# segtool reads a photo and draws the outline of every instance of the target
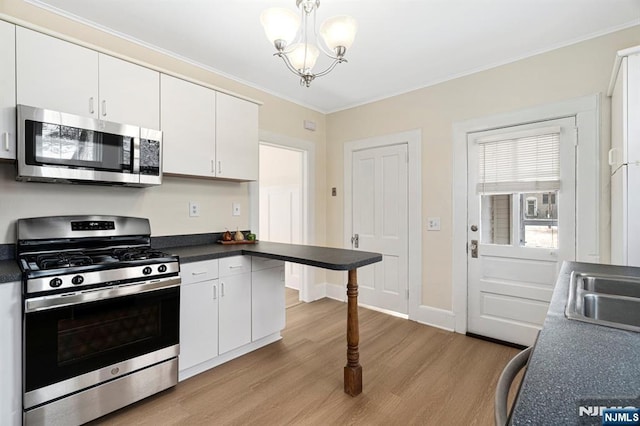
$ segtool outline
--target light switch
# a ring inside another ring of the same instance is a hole
[[[232,203],[232,215],[235,216],[240,216],[241,212],[240,207],[240,203]]]
[[[427,230],[430,231],[440,231],[441,229],[440,221],[440,217],[428,217],[427,220]]]

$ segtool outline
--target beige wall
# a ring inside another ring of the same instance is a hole
[[[345,142],[421,128],[422,134],[422,217],[441,216],[441,232],[426,232],[425,219],[421,230],[411,230],[409,234],[422,239],[423,304],[448,310],[452,309],[452,127],[454,123],[499,113],[504,113],[597,93],[603,93],[601,108],[601,149],[603,165],[602,170],[593,170],[601,175],[602,203],[600,207],[601,223],[601,260],[608,261],[608,222],[609,214],[608,169],[605,158],[609,145],[610,100],[605,95],[612,69],[614,57],[617,50],[640,44],[640,25],[632,28],[559,49],[523,60],[373,103],[327,115],[327,157],[332,159],[327,165],[327,187],[336,186],[343,190],[343,148]],[[343,239],[343,198],[330,196],[327,200],[327,244],[340,247]],[[330,280],[341,278],[329,275]]]
[[[15,239],[14,223],[17,218],[48,215],[93,213],[131,215],[151,218],[153,235],[169,235],[221,231],[225,229],[249,228],[249,192],[247,183],[233,183],[201,179],[166,177],[161,186],[146,189],[26,183],[15,182],[14,164],[0,162],[0,243],[13,243]],[[165,55],[48,12],[19,0],[1,0],[0,13],[6,15],[7,20],[37,26],[125,57],[229,91],[260,101],[260,129],[292,138],[309,141],[316,145],[317,166],[315,203],[317,209],[314,240],[321,245],[324,241],[325,225],[324,205],[325,201],[325,115],[276,97]],[[201,203],[201,217],[188,218],[188,204],[189,200]],[[239,218],[231,216],[231,202],[241,202],[242,214]],[[304,119],[317,122],[317,131],[310,132],[303,129]]]

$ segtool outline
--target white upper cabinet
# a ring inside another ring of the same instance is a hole
[[[217,177],[221,178],[241,180],[258,180],[258,173],[259,140],[258,129],[258,105],[223,93],[218,93],[216,99],[216,145]]]
[[[17,103],[126,124],[131,124],[153,129],[159,129],[159,73],[155,71],[46,35],[17,26],[16,37]]]
[[[160,89],[159,72],[103,54],[99,54],[99,82],[100,110],[101,118],[108,121],[135,125],[152,129],[160,129]]]
[[[170,76],[161,74],[161,129],[163,133],[163,172],[176,174],[209,177],[215,177],[215,108],[216,92],[211,89]]]
[[[98,118],[98,53],[92,50],[33,31],[17,26],[16,35],[17,103],[42,108],[84,116]]]
[[[15,26],[0,20],[0,68],[2,71],[2,77],[0,80],[0,158],[11,159],[16,159],[16,147],[15,143],[16,137],[15,129],[16,124],[15,107],[16,103],[15,92]]]

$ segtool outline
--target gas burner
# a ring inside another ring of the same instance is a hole
[[[114,250],[113,254],[118,260],[123,261],[144,260],[165,257],[166,255],[165,253],[157,250],[146,247],[136,248],[118,249]]]
[[[59,253],[55,254],[44,254],[36,256],[36,264],[41,269],[49,269],[66,267],[70,267],[91,265],[93,262],[91,258],[83,253]]]

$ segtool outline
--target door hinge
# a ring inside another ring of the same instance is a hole
[[[467,241],[466,246],[466,254],[470,253],[469,252],[469,244]]]
[[[576,146],[577,147],[579,143],[578,132],[579,131],[578,127],[574,127],[574,146]]]

